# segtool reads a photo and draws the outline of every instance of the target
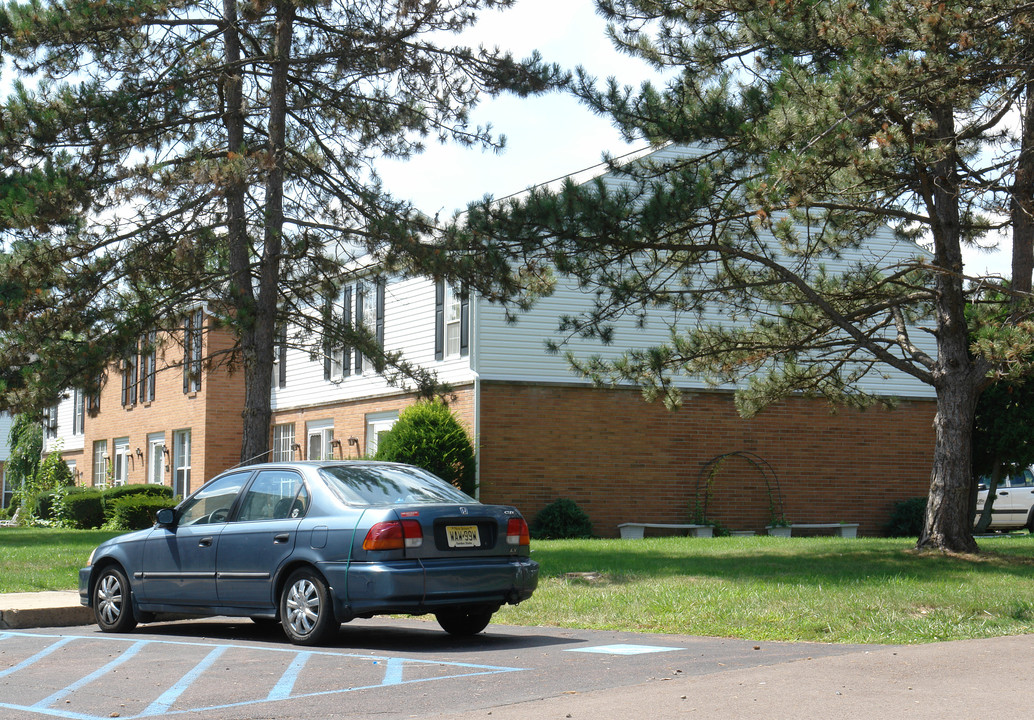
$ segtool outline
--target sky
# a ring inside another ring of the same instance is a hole
[[[426,152],[406,162],[385,162],[378,168],[387,189],[397,197],[412,200],[422,211],[446,217],[487,194],[500,198],[599,164],[605,152],[618,156],[645,147],[645,142],[626,144],[606,118],[600,118],[569,95],[553,94],[532,98],[498,97],[483,102],[472,113],[473,124],[490,124],[507,138],[507,147],[500,153],[448,145],[431,144]],[[625,84],[638,85],[642,80],[656,77],[646,63],[617,52],[605,34],[605,21],[595,13],[593,0],[518,0],[512,9],[485,14],[471,33],[471,42],[503,47],[522,59],[537,49],[545,60],[569,69],[582,65],[601,80],[613,76]],[[967,274],[1010,274],[1010,239],[1004,238],[996,251],[964,250]]]

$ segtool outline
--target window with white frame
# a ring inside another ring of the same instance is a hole
[[[288,462],[294,460],[295,427],[293,423],[274,425],[273,434],[272,462]]]
[[[139,400],[144,404],[155,400],[156,377],[157,371],[157,334],[155,330],[146,334],[140,344],[140,379]]]
[[[114,440],[113,485],[117,486],[128,484],[129,468],[130,451],[128,438],[119,438]]]
[[[183,393],[187,394],[201,391],[202,375],[204,312],[201,308],[187,314],[184,325]]]
[[[172,455],[173,469],[173,491],[175,496],[184,496],[189,493],[191,469],[191,433],[190,429],[176,430],[173,434],[173,451]]]
[[[355,288],[355,321],[357,325],[362,327],[373,336],[377,344],[383,349],[384,342],[386,282],[383,278],[373,278],[363,281],[357,282]],[[366,357],[357,350],[355,354],[354,369],[357,374],[365,372],[379,372],[383,370],[379,361]]]
[[[73,421],[72,434],[75,436],[80,436],[84,434],[84,430],[86,411],[85,392],[76,388],[73,392],[72,404],[73,410]]]
[[[149,435],[147,440],[148,446],[148,453],[147,458],[148,462],[147,477],[147,482],[153,484],[164,484],[165,468],[165,437],[164,433],[154,433]]]
[[[384,434],[391,430],[397,420],[399,415],[398,411],[389,411],[391,412],[371,413],[366,415],[366,455],[371,458],[377,451],[380,439]]]
[[[469,354],[469,299],[465,294],[442,280],[436,283],[435,312],[435,360],[442,360],[448,357],[465,356]]]
[[[319,460],[332,459],[332,442],[334,438],[333,420],[308,422],[306,427],[307,439],[307,447],[306,460]]]
[[[107,484],[107,467],[108,453],[106,440],[98,440],[93,443],[92,476],[92,485],[99,488],[104,488]]]

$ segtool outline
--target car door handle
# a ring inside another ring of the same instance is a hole
[[[198,546],[208,548],[206,547],[211,547],[213,538],[211,537],[206,537],[199,540]]]
[[[274,544],[280,544],[288,542],[289,538],[289,533],[282,533],[274,536]]]

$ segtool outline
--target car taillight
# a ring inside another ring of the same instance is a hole
[[[421,547],[423,540],[423,534],[419,522],[414,520],[404,520],[402,521],[387,521],[378,523],[369,530],[363,543],[363,549],[368,550],[389,550]]]
[[[513,545],[530,545],[530,534],[528,525],[523,518],[509,518],[507,528],[507,543]]]

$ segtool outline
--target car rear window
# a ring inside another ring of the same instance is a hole
[[[415,467],[391,465],[367,465],[363,466],[333,466],[321,468],[319,472],[342,500],[350,504],[369,505],[454,503],[468,504],[477,502],[456,488],[430,473]]]

